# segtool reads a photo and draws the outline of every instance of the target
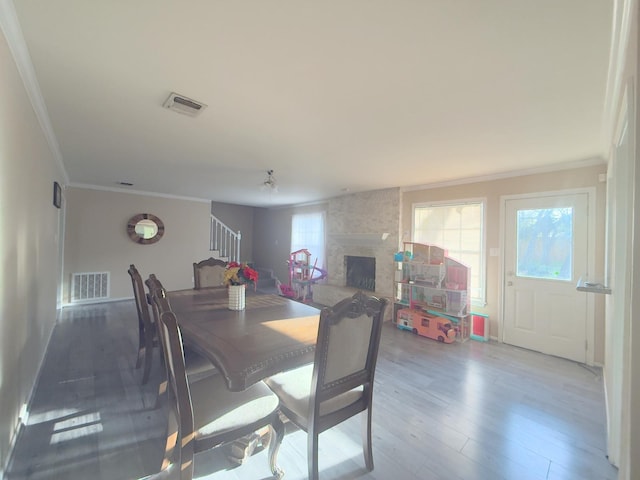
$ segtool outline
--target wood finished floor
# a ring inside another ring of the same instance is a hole
[[[337,479],[556,480],[616,480],[618,471],[608,463],[605,454],[605,418],[602,374],[598,369],[497,343],[442,344],[384,325],[374,393],[374,472],[365,471],[360,441],[361,417],[356,417],[320,436],[320,475],[323,480]],[[141,370],[135,370],[137,319],[133,301],[64,309],[52,337],[26,423],[21,433],[5,476],[7,480],[39,479],[94,480],[138,479],[158,468],[163,446],[164,408],[154,408],[155,394],[163,372],[157,355],[150,383],[140,386]],[[269,479],[266,452],[255,453],[242,467],[233,468],[220,450],[196,455],[195,477],[211,480]],[[306,479],[306,435],[299,430],[288,433],[280,450],[279,465],[286,471],[285,480]]]

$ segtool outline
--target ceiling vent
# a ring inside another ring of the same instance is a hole
[[[188,116],[196,116],[208,106],[185,96],[172,92],[164,103],[163,107]]]

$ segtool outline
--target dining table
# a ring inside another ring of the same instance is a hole
[[[269,376],[313,362],[319,322],[320,310],[310,305],[275,294],[262,294],[247,290],[245,310],[230,310],[228,306],[228,292],[223,286],[197,289],[186,289],[167,292],[169,302],[179,324],[184,344],[194,351],[210,360],[220,371],[226,380],[227,386],[231,391],[240,391]]]

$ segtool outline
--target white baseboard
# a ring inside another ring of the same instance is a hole
[[[123,301],[134,300],[133,296],[129,297],[114,298],[104,299],[100,299],[89,301],[82,302],[66,303],[63,304],[62,307],[69,307],[85,305],[92,305],[96,304],[109,303]]]

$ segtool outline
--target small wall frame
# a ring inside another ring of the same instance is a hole
[[[57,208],[61,208],[62,200],[62,190],[60,185],[58,182],[54,181],[53,186],[53,205]]]

